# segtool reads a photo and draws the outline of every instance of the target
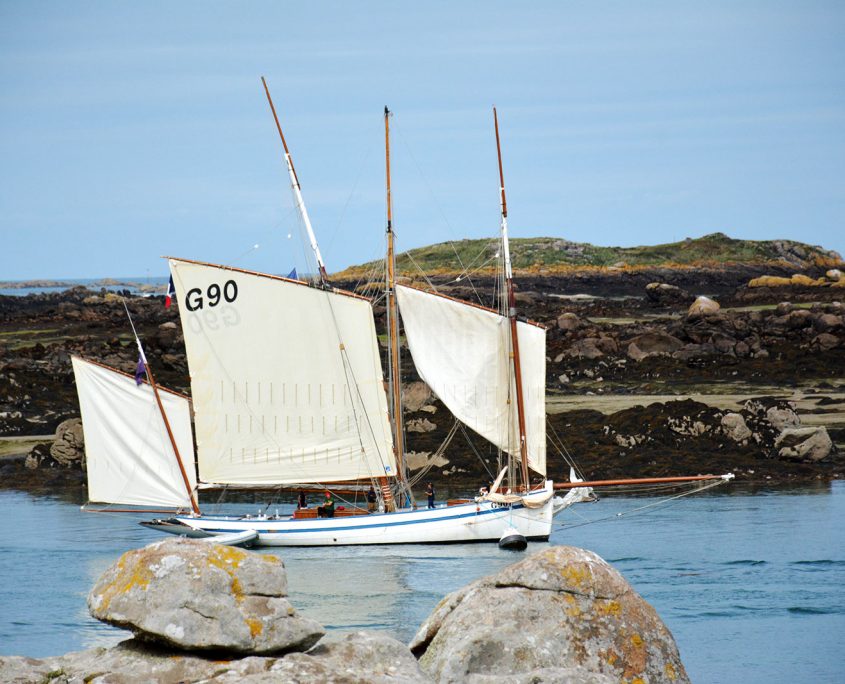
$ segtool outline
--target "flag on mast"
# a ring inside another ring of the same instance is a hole
[[[175,293],[175,288],[172,275],[171,274],[169,281],[165,301],[165,307],[168,308],[170,307],[172,302],[172,298]]]
[[[137,385],[140,386],[143,382],[146,372],[144,356],[142,352],[139,357],[135,372],[135,380]]]

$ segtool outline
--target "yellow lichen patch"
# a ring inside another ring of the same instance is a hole
[[[604,615],[612,615],[618,617],[621,613],[621,606],[619,602],[615,600],[605,600],[598,603],[598,611]]]
[[[638,677],[635,678],[631,680],[631,684],[645,684],[644,680]]]
[[[591,575],[588,568],[582,566],[566,565],[561,571],[561,575],[567,582],[571,586],[580,586],[586,583],[590,579]]]
[[[802,274],[794,274],[790,279],[791,283],[799,285],[813,286],[818,285],[825,282],[825,278],[814,279]]]
[[[635,633],[630,638],[628,643],[623,645],[623,657],[625,665],[624,677],[632,677],[640,674],[644,672],[646,665],[646,651],[644,641],[640,635]]]
[[[581,608],[576,604],[574,604],[569,607],[565,609],[566,615],[573,618],[578,617],[582,614]]]
[[[241,601],[244,599],[243,590],[241,583],[237,576],[232,575],[231,589],[237,601]]]
[[[281,561],[279,557],[272,555],[262,555],[261,557],[265,562],[273,564],[277,564],[281,563]]]
[[[263,629],[263,625],[261,621],[257,619],[251,618],[246,618],[245,622],[248,626],[250,630],[250,633],[253,638],[262,633]]]
[[[215,544],[213,550],[208,556],[208,564],[218,567],[228,572],[237,567],[247,558],[247,554],[243,551],[232,547]]]
[[[606,662],[612,666],[619,660],[619,656],[615,651],[609,650],[605,653],[600,653],[600,655]]]
[[[759,287],[776,287],[790,285],[791,283],[790,279],[788,278],[776,276],[769,276],[765,275],[750,280],[748,286],[752,288]]]
[[[136,587],[146,591],[151,579],[149,568],[136,563],[127,569],[127,557],[131,552],[127,552],[118,561],[117,566],[118,572],[114,580],[103,589],[102,596],[98,609],[106,613],[111,602],[116,596],[127,593]]]
[[[664,671],[666,676],[669,681],[675,681],[677,678],[677,674],[674,667],[671,663],[667,663],[664,667]]]

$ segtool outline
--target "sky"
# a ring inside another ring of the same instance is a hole
[[[604,245],[656,244],[719,231],[740,239],[797,239],[845,253],[845,4],[840,1],[504,2],[56,2],[0,0],[0,280],[166,276],[164,254],[276,273],[308,268],[278,136],[261,84],[266,76],[301,182],[302,190],[329,272],[379,257],[384,253],[384,105],[391,107],[394,223],[399,250],[447,240],[494,237],[498,230],[498,182],[491,105],[499,109],[511,235],[518,237],[552,236]]]

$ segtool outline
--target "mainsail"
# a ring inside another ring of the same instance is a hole
[[[98,502],[148,506],[191,507],[190,499],[152,389],[147,383],[138,386],[131,376],[96,363],[72,356],[72,362],[79,399],[84,432],[89,500]],[[189,399],[168,391],[162,391],[159,395],[181,455],[193,454]],[[191,488],[195,486],[194,468],[191,463],[186,472]]]
[[[510,367],[509,320],[493,311],[406,286],[397,286],[396,290],[405,332],[413,359],[420,376],[447,407],[459,420],[504,451],[519,457],[518,426]],[[544,475],[546,470],[545,409],[545,329],[534,324],[519,322],[517,328],[519,339],[528,459],[530,469]]]
[[[371,304],[363,298],[339,291],[310,287],[298,281],[198,262],[170,259],[170,266],[176,288],[191,378],[200,480],[208,483],[246,485],[326,482],[397,475],[381,366]]]

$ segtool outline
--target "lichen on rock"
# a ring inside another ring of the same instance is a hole
[[[276,557],[252,553],[235,548],[182,538],[164,540],[125,554],[101,576],[88,597],[89,610],[94,617],[110,624],[129,629],[142,638],[185,649],[225,651],[240,653],[274,653],[309,649],[325,632],[315,621],[299,616],[287,600],[287,581],[284,566]]]
[[[438,682],[491,681],[579,681],[605,682],[632,681],[666,681],[669,672],[677,682],[689,681],[673,638],[656,613],[609,564],[592,552],[561,545],[542,551],[493,575],[477,581],[445,597],[420,628],[410,645],[424,671]]]

